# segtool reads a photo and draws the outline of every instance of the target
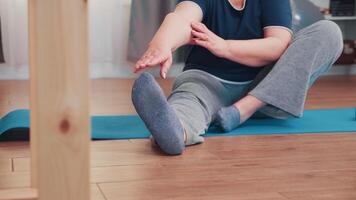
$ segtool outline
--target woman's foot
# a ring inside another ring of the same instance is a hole
[[[252,116],[255,112],[261,108],[266,105],[266,104],[255,97],[250,95],[247,95],[247,96],[243,98],[230,107],[224,107],[220,109],[217,113],[215,118],[215,122],[222,128],[224,132],[230,132],[235,129],[243,123]]]
[[[170,155],[177,155],[182,154],[185,147],[184,140],[184,130],[174,110],[168,103],[164,94],[152,75],[148,73],[143,73],[135,82],[132,91],[132,101],[138,114],[144,122],[146,126],[152,135],[158,146],[166,153]]]
[[[239,126],[241,122],[240,121],[240,113],[238,109],[233,105],[229,107],[224,107],[219,110],[216,114],[216,118],[215,119],[217,123],[222,129],[225,132],[229,132],[233,130]]]

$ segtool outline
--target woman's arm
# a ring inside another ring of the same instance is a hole
[[[181,46],[185,45],[191,41],[191,22],[198,22],[202,21],[203,15],[202,9],[195,3],[189,1],[185,1],[179,4],[178,4],[174,12],[171,13],[166,16],[162,24],[150,43],[148,49],[141,58],[136,64],[135,69],[135,73],[145,68],[155,66],[159,64],[161,65],[161,77],[165,79],[166,74],[172,63],[172,52]]]
[[[197,45],[207,48],[211,52],[217,56],[225,58],[248,66],[255,67],[260,67],[279,59],[286,49],[291,41],[292,35],[289,31],[283,28],[278,27],[274,27],[266,28],[264,32],[264,39],[244,40],[224,40],[216,35],[207,28],[204,24],[200,23],[193,23],[192,28],[193,42]]]
[[[228,40],[227,45],[226,58],[249,66],[254,67],[260,67],[277,60],[281,57],[291,41],[292,34],[283,28],[272,27],[265,29],[264,33],[265,37],[263,39],[249,40]]]

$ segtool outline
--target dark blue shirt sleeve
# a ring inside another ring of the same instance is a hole
[[[292,13],[291,9],[290,0],[261,0],[262,14],[262,20],[261,18],[263,28],[271,26],[281,26],[287,28],[291,30],[292,28]]]
[[[178,0],[178,4],[185,1],[190,1],[196,3],[201,9],[203,13],[203,19],[206,14],[207,10],[207,0]]]

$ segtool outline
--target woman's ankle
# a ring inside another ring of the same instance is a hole
[[[247,95],[234,104],[235,108],[239,110],[240,114],[240,123],[242,123],[246,121],[248,119],[257,111],[261,108],[265,106],[267,104],[262,101],[251,95]]]

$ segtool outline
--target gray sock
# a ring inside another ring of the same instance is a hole
[[[136,80],[132,89],[132,100],[136,110],[139,115],[154,138],[158,146],[166,153],[172,155],[178,155],[182,153],[185,147],[184,140],[184,131],[182,126],[174,110],[168,103],[164,94],[152,75],[148,73],[144,73]]]
[[[240,113],[238,109],[234,106],[233,105],[229,107],[224,107],[222,108],[217,112],[215,120],[216,120],[217,125],[219,125],[224,131],[225,132],[229,132],[233,130],[239,126],[240,124]]]

